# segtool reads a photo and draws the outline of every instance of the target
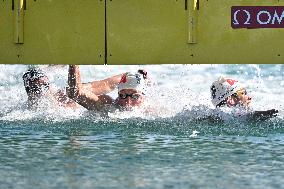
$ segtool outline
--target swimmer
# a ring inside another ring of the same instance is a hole
[[[28,98],[28,107],[30,108],[34,108],[38,106],[42,101],[45,97],[51,100],[56,104],[63,107],[67,107],[74,108],[78,107],[78,104],[74,101],[68,98],[66,94],[63,93],[65,92],[60,91],[56,91],[52,88],[49,80],[45,73],[38,69],[31,69],[24,73],[23,76],[24,85]]]
[[[210,88],[211,94],[211,100],[213,105],[217,108],[227,107],[228,108],[237,108],[237,109],[247,113],[248,118],[254,120],[262,120],[269,119],[269,118],[277,116],[278,110],[273,109],[264,111],[253,111],[250,105],[252,100],[252,99],[247,93],[246,89],[240,85],[240,84],[237,80],[225,78],[220,76],[218,80],[213,82]]]
[[[95,87],[90,85],[86,87],[81,82],[81,78],[80,73],[79,66],[75,65],[69,65],[68,86],[68,97],[74,100],[79,104],[89,110],[103,111],[107,108],[113,107],[114,109],[125,110],[131,110],[135,107],[139,107],[142,106],[145,100],[145,96],[147,84],[147,72],[139,69],[137,73],[126,73],[118,75],[113,77],[111,88],[110,87],[108,91],[107,88],[100,89],[96,89]],[[106,94],[114,90],[114,86],[116,86],[118,90],[118,98],[114,99]],[[99,93],[93,91],[95,90],[101,91]]]
[[[227,106],[228,107],[242,107],[246,109],[250,109],[251,98],[252,97],[248,96],[246,89],[242,87],[241,86],[237,80],[231,79],[225,79],[224,77],[220,77],[217,81],[214,81],[210,88],[211,94],[211,100],[213,104],[216,108],[221,107]]]

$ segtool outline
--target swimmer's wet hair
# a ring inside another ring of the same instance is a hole
[[[32,69],[28,70],[26,73],[22,74],[24,75],[22,76],[24,81],[33,81],[42,77],[46,77],[46,74],[39,69]]]
[[[33,69],[35,68],[28,70],[27,72],[23,74],[22,78],[23,78],[25,88],[27,92],[30,90],[29,86],[29,82],[34,81],[43,77],[47,77],[45,73],[42,70],[38,69]]]

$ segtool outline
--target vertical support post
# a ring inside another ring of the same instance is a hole
[[[197,30],[198,18],[199,4],[199,0],[192,0],[188,1],[189,5],[188,4],[189,10],[189,17],[188,21],[189,25],[189,30],[188,43],[191,44],[196,44],[197,42]]]
[[[23,44],[24,42],[24,1],[26,0],[16,0],[16,2],[14,4],[14,38],[14,43],[19,44]]]

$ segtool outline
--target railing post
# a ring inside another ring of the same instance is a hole
[[[198,18],[199,4],[199,0],[190,0],[188,1],[189,5],[188,6],[189,8],[188,13],[189,11],[188,24],[189,28],[188,43],[193,44],[197,43],[197,30]]]
[[[19,44],[23,44],[24,42],[24,1],[26,0],[16,0],[16,3],[13,5],[15,6],[14,11],[14,43]]]

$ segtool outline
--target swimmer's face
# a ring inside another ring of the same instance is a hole
[[[234,106],[238,105],[248,108],[251,102],[251,98],[247,93],[245,89],[240,89],[242,90],[239,90],[234,94],[230,97],[228,98],[227,102],[228,106]]]
[[[29,83],[27,87],[26,88],[26,92],[27,90],[28,95],[35,96],[42,96],[46,94],[49,89],[49,81],[47,77],[41,77],[41,78],[31,81],[29,81]]]
[[[144,101],[145,97],[145,95],[135,89],[124,89],[120,91],[119,91],[118,95],[117,104],[122,107],[125,107],[127,109],[131,109],[133,107],[137,107],[142,105]]]

